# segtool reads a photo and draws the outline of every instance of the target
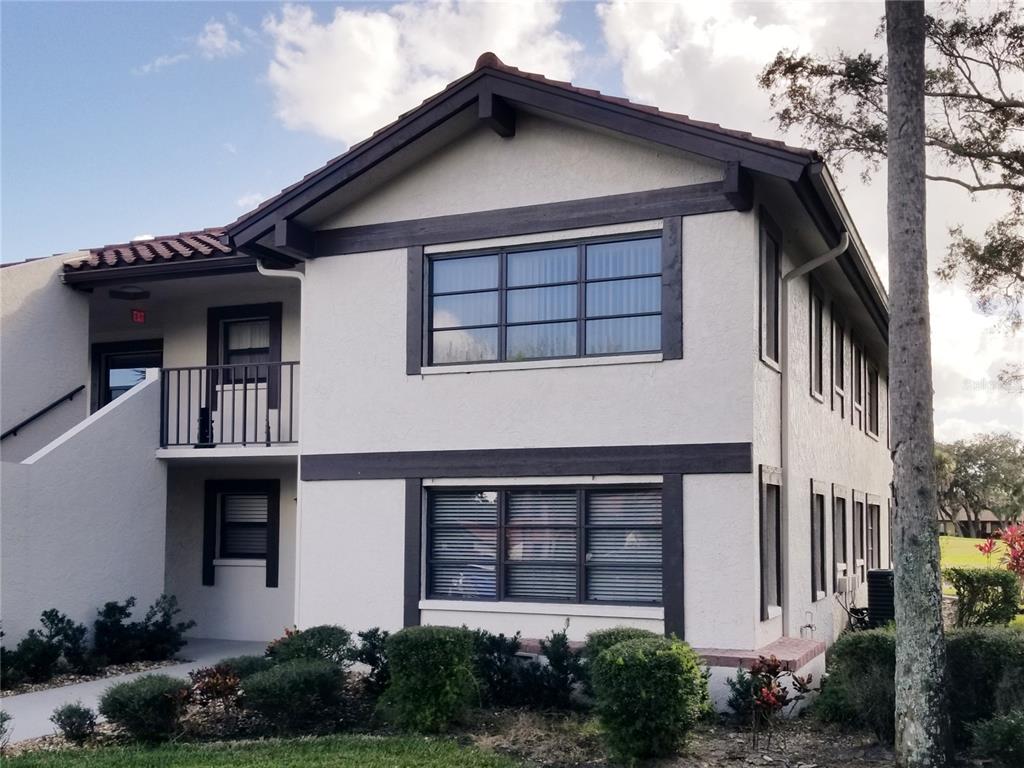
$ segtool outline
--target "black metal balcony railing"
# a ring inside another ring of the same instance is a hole
[[[298,386],[298,362],[261,363],[165,368],[161,369],[161,406],[160,447],[192,446],[198,449],[223,445],[246,445],[269,446],[297,442]]]

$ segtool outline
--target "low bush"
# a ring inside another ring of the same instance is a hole
[[[1015,618],[1020,600],[1020,584],[1016,575],[1009,570],[990,568],[948,568],[943,571],[944,579],[953,587],[957,594],[956,627],[1005,626]]]
[[[25,682],[25,676],[16,665],[17,656],[15,652],[4,647],[0,647],[0,690],[8,690],[17,687]]]
[[[56,674],[61,654],[60,645],[52,642],[33,628],[17,645],[10,660],[13,665],[23,676],[27,682],[36,683],[42,683],[48,681]]]
[[[271,658],[265,656],[243,655],[244,656],[231,657],[221,660],[218,664],[219,667],[223,667],[231,671],[239,680],[243,681],[250,677],[254,674],[265,671],[275,665]]]
[[[1018,768],[1024,764],[1024,708],[974,724],[970,729],[973,737],[973,751],[979,757],[993,760],[1005,768]]]
[[[386,642],[386,651],[390,666],[391,681],[381,701],[385,711],[399,727],[426,732],[437,732],[463,716],[477,687],[473,667],[473,634],[468,629],[437,626],[408,627],[391,635]]]
[[[93,710],[79,702],[68,703],[56,708],[50,718],[60,734],[68,741],[80,747],[92,738],[95,733],[97,721],[96,714]]]
[[[281,732],[302,733],[329,730],[342,717],[345,694],[345,674],[338,665],[323,659],[298,658],[274,666],[264,671],[253,674],[244,683],[242,704],[244,708],[257,713]]]
[[[319,625],[303,630],[289,632],[283,637],[268,645],[267,656],[277,662],[285,662],[300,659],[314,660],[318,658],[343,667],[350,665],[355,651],[351,642],[351,633],[344,628],[336,625]]]
[[[652,631],[639,628],[626,626],[617,626],[611,628],[595,631],[588,634],[581,654],[581,673],[585,689],[589,694],[594,695],[589,673],[594,661],[604,650],[623,641],[628,640],[660,636]]]
[[[673,753],[699,718],[708,695],[706,678],[702,670],[700,657],[686,644],[674,638],[646,637],[623,641],[603,650],[593,661],[591,672],[599,717],[606,731],[606,737],[613,752],[628,760],[665,756]]]
[[[947,635],[947,682],[953,739],[957,745],[964,746],[970,742],[969,725],[1024,707],[1024,630],[1010,626],[951,630]],[[894,736],[895,698],[895,634],[890,628],[845,634],[833,645],[828,654],[826,679],[814,709],[823,720],[871,729],[881,741],[892,743]]]
[[[519,632],[509,638],[503,634],[494,634],[482,629],[472,630],[473,646],[473,664],[474,672],[480,686],[481,702],[486,705],[513,706],[522,703],[521,684],[521,670],[523,663],[517,656],[521,646]]]
[[[543,659],[520,665],[518,669],[518,689],[519,703],[528,705],[534,708],[553,708],[564,709],[572,706],[572,696],[583,675],[580,653],[574,650],[569,643],[566,630],[552,632],[547,638],[540,641],[540,651]]]
[[[386,644],[390,633],[375,627],[358,633],[359,645],[354,654],[354,660],[366,666],[368,670],[363,679],[367,690],[374,695],[378,695],[384,691],[390,679],[389,665],[386,650]]]
[[[202,706],[216,706],[226,713],[238,705],[240,697],[240,686],[241,680],[231,668],[223,664],[218,664],[212,667],[205,667],[194,670],[189,673],[191,684],[190,700]]]
[[[177,732],[181,715],[189,696],[190,686],[188,681],[158,674],[151,674],[111,686],[102,694],[99,705],[99,712],[108,720],[124,730],[137,740],[151,742],[161,741],[171,737]]]
[[[95,653],[112,665],[143,660],[156,661],[169,659],[186,644],[184,633],[195,625],[195,621],[179,621],[175,618],[180,612],[174,595],[162,595],[147,610],[142,621],[129,621],[136,601],[133,596],[121,603],[114,601],[105,603],[94,624],[94,641]]]
[[[77,672],[87,671],[90,666],[88,659],[88,650],[86,642],[87,628],[84,624],[77,623],[55,609],[49,609],[41,613],[40,623],[43,627],[42,636],[49,642],[58,648],[61,656],[68,667]]]

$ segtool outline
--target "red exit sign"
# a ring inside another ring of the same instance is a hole
[[[146,311],[143,309],[131,309],[130,312],[131,322],[135,324],[144,324],[146,321]]]

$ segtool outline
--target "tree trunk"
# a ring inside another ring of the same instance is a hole
[[[937,503],[934,460],[933,403],[925,229],[924,74],[924,3],[887,0],[885,7],[889,75],[888,98],[888,251],[890,263],[890,367],[894,476],[894,526],[896,649],[896,763],[902,768],[938,768],[947,764],[948,720],[944,686],[946,661],[942,620],[938,537],[935,522]]]

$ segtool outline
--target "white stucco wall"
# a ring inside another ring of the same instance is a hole
[[[163,591],[166,474],[163,465],[153,457],[158,434],[159,381],[154,377],[99,411],[19,465],[4,461],[0,505],[0,544],[2,551],[2,621],[9,642],[14,643],[36,624],[41,611],[52,607],[91,627],[98,608],[107,601],[135,596],[142,611]]]
[[[783,635],[811,637],[831,643],[847,620],[832,593],[832,483],[847,489],[847,553],[851,564],[853,549],[853,507],[848,493],[873,494],[881,498],[881,565],[889,568],[888,507],[891,461],[887,444],[887,360],[875,353],[873,360],[879,367],[879,434],[877,439],[850,422],[850,405],[852,401],[849,331],[846,340],[846,405],[844,418],[831,405],[832,348],[831,343],[832,304],[834,300],[847,321],[858,313],[835,282],[835,274],[825,270],[815,273],[825,299],[823,304],[824,352],[823,359],[824,401],[819,401],[810,395],[810,284],[806,276],[789,282],[789,336],[787,385],[789,389],[790,458],[786,473],[784,525],[788,530],[784,557],[785,615],[758,624],[758,647]],[[754,465],[784,466],[780,444],[781,374],[761,362],[756,351],[753,360],[754,400]],[[823,599],[811,599],[811,479],[826,484],[826,566],[828,587]],[[794,222],[778,213],[773,217],[783,228],[783,274],[825,250],[811,250],[796,237]],[[855,323],[853,331],[862,342],[877,347],[883,344],[876,329],[864,323]],[[867,601],[866,584],[859,587],[855,603],[863,607]]]
[[[56,256],[3,267],[0,271],[0,429],[5,431],[79,385],[88,384],[88,301],[85,295],[72,290],[58,282],[64,257]],[[71,401],[66,401],[0,445],[0,455],[4,461],[21,461],[86,416],[88,412],[88,396],[84,391]]]
[[[177,596],[184,615],[197,622],[191,633],[195,637],[237,640],[269,641],[284,634],[284,628],[294,625],[296,494],[297,473],[294,460],[264,463],[256,457],[230,463],[188,460],[169,463],[168,478],[166,560],[166,589]],[[265,561],[220,561],[215,567],[215,583],[211,587],[202,585],[202,562],[204,507],[204,486],[207,479],[279,479],[281,484],[279,558],[279,579],[277,588],[267,588]]]

